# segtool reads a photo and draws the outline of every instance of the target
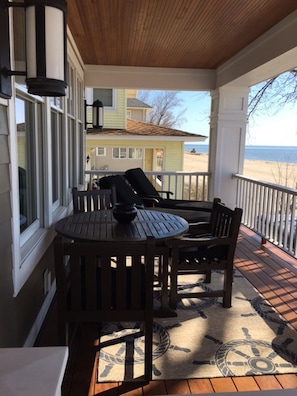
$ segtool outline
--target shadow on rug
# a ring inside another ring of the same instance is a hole
[[[234,277],[232,307],[228,309],[222,307],[220,298],[188,299],[179,303],[176,318],[154,318],[153,379],[165,380],[174,379],[222,377],[257,375],[266,375],[284,373],[297,373],[297,335],[263,299],[246,279],[236,271]],[[100,339],[101,347],[99,353],[98,382],[132,380],[143,374],[143,341],[139,333],[137,324],[117,323],[102,326],[102,331]],[[222,280],[222,275],[214,272],[211,284],[204,284],[202,276],[193,276],[183,277],[185,281],[179,289],[210,288],[212,284],[219,284]],[[156,293],[156,301],[160,295]]]

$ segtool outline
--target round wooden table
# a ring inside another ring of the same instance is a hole
[[[79,241],[115,241],[134,241],[134,242],[146,240],[148,236],[153,236],[156,241],[156,254],[160,259],[160,265],[159,278],[161,285],[161,308],[155,311],[155,316],[160,316],[165,317],[172,316],[176,316],[176,312],[170,309],[168,305],[168,248],[161,242],[171,238],[179,236],[188,231],[189,225],[187,221],[180,217],[169,213],[158,211],[139,209],[136,218],[129,223],[123,224],[117,222],[114,218],[111,210],[104,210],[74,214],[62,219],[56,223],[55,228],[56,232],[61,235],[68,238]]]
[[[168,213],[158,211],[139,209],[136,217],[132,222],[124,224],[118,223],[114,218],[111,210],[104,210],[74,214],[62,219],[56,223],[55,228],[56,232],[64,236],[75,240],[86,241],[106,240],[107,241],[140,241],[145,240],[148,236],[152,236],[156,239],[156,243],[184,234],[188,229],[188,222],[181,217]]]

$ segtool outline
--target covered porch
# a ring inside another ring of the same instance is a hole
[[[210,149],[208,199],[218,196],[229,206],[240,205],[237,180],[242,173],[247,122],[247,105],[249,86],[296,67],[297,43],[297,0],[204,1],[188,0],[144,0],[138,1],[114,0],[68,0],[67,5],[67,97],[56,99],[29,94],[23,76],[12,77],[12,97],[0,96],[1,175],[0,200],[2,210],[0,218],[0,249],[2,257],[0,289],[1,293],[0,311],[6,323],[0,328],[0,347],[17,346],[33,346],[44,320],[43,337],[38,337],[37,345],[48,345],[52,342],[51,331],[56,322],[51,319],[51,305],[55,295],[55,277],[53,265],[53,240],[55,236],[54,224],[60,219],[68,215],[72,209],[71,187],[84,187],[85,160],[84,88],[123,88],[204,91],[211,91],[212,107],[210,117]],[[260,235],[255,242],[253,235],[243,227],[244,237],[239,244],[236,265],[243,264],[266,299],[275,298],[277,307],[293,325],[296,315],[294,295],[295,287],[294,259],[287,248],[286,255],[273,245],[269,249],[260,245]],[[96,388],[93,381],[89,392],[93,362],[89,357],[80,355],[81,350],[93,354],[93,350],[74,344],[74,363],[71,356],[69,367],[75,371],[67,373],[64,386],[66,394],[96,394],[105,390]],[[8,35],[13,70],[23,69],[26,54],[23,47],[24,30],[16,11],[10,8],[9,13],[10,27]],[[250,379],[242,378],[242,386],[251,389],[296,387],[296,375]],[[26,169],[28,177],[27,191],[32,215],[26,233],[20,227],[21,211],[20,166]],[[220,388],[221,380],[202,380],[192,391],[196,393],[201,389],[213,391],[241,388],[238,382],[227,377]],[[146,393],[189,393],[189,381],[176,383],[153,383]],[[278,262],[274,277],[270,267],[271,261]],[[289,248],[295,247],[290,238]],[[245,215],[250,213],[246,206]],[[285,279],[283,272],[290,275]]]
[[[241,377],[207,378],[163,381],[152,381],[148,384],[110,383],[96,383],[97,362],[96,355],[98,340],[98,329],[94,327],[84,327],[83,337],[76,336],[71,345],[69,362],[63,385],[63,396],[100,395],[117,395],[122,394],[137,395],[194,394],[209,393],[293,389],[297,388],[297,374],[270,375]],[[296,260],[273,245],[269,243],[261,246],[261,238],[246,227],[242,225],[237,246],[235,260],[235,266],[252,284],[261,294],[283,317],[297,331],[296,277],[297,273],[297,264]],[[55,306],[53,306],[37,342],[38,346],[55,344]]]

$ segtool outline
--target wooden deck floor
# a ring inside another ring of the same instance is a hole
[[[297,374],[279,375],[223,378],[159,381],[152,381],[148,384],[123,384],[119,383],[101,384],[96,384],[95,378],[96,368],[96,347],[95,343],[97,330],[91,327],[83,329],[84,333],[82,337],[76,337],[71,345],[69,362],[63,385],[63,396],[73,396],[118,395],[122,394],[131,395],[141,395],[192,394],[265,390],[289,389],[297,388]],[[235,265],[242,273],[297,331],[297,260],[291,257],[269,243],[261,246],[259,237],[246,228],[242,226],[237,246]],[[54,318],[48,322],[39,340],[39,345],[45,345],[50,339],[54,340],[53,326]]]

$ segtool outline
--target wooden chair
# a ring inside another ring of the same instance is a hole
[[[73,204],[73,210],[74,214],[83,212],[87,211],[91,211],[103,209],[108,209],[112,207],[116,201],[116,196],[115,187],[111,186],[111,187],[107,189],[89,190],[78,190],[75,186],[72,190]]]
[[[233,263],[235,250],[241,221],[242,209],[238,208],[232,210],[219,202],[215,202],[212,212],[210,225],[203,229],[203,234],[200,230],[198,235],[192,234],[170,240],[166,243],[171,249],[170,288],[170,306],[176,309],[177,302],[184,298],[219,297],[223,297],[223,307],[231,307],[233,272]],[[214,270],[224,270],[224,282],[222,290],[215,290],[188,293],[178,292],[178,277],[183,275],[207,273],[208,281],[211,281],[210,272]]]
[[[148,238],[147,241],[115,243],[111,242],[66,242],[58,235],[54,241],[58,312],[58,328],[61,344],[68,343],[68,327],[70,323],[133,322],[143,323],[140,333],[144,335],[144,379],[150,381],[152,376],[152,345],[153,323],[153,270],[155,247],[155,238]]]

